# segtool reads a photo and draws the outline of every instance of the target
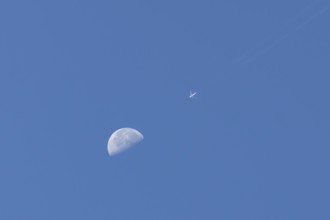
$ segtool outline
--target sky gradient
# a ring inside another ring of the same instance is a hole
[[[81,1],[74,0],[44,1],[2,0],[0,4],[0,131],[0,219],[67,220],[77,219],[118,220],[167,220],[198,219],[255,220],[330,219],[329,161],[330,149],[329,85],[330,75],[330,2],[323,0],[281,0],[277,1],[245,0],[218,1],[208,0],[184,0],[152,1],[147,0]],[[135,146],[110,158],[107,152],[107,142],[112,132],[123,127],[133,127],[143,134],[144,140]],[[199,92],[196,99],[188,99],[190,89]]]

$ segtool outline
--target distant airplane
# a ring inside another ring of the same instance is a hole
[[[194,92],[190,91],[189,98],[191,99],[192,98],[196,98],[197,92]]]

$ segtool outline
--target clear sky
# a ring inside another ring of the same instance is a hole
[[[0,5],[0,189],[0,219],[9,220],[31,219],[36,220],[91,220],[197,220],[201,219],[254,220],[330,219],[330,159],[330,106],[329,102],[330,86],[330,2],[323,0],[222,0],[171,0],[161,1],[143,0],[85,1],[71,0],[46,1],[1,0]],[[139,130],[144,136],[144,140],[128,150],[112,157],[107,154],[107,141],[112,132],[121,127],[131,127]],[[193,100],[188,98],[189,90],[198,91],[198,98]]]

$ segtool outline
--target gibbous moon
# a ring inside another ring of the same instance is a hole
[[[138,131],[136,129],[130,128],[122,128],[117,130],[116,130],[109,138],[107,147],[109,155],[112,156],[118,153],[131,147],[144,139],[143,135]]]

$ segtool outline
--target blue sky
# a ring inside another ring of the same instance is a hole
[[[0,97],[1,101],[0,176],[0,219],[51,219],[88,219],[143,220],[221,219],[234,220],[329,219],[330,178],[329,173],[330,120],[329,87],[330,60],[329,2],[321,0],[295,0],[263,1],[259,0],[205,1],[170,0],[166,1],[131,0],[117,1],[5,1],[0,2]],[[146,139],[134,147],[113,157],[108,157],[106,145],[110,134],[120,127],[133,127],[142,133]],[[189,90],[197,90],[198,99],[188,100]]]

